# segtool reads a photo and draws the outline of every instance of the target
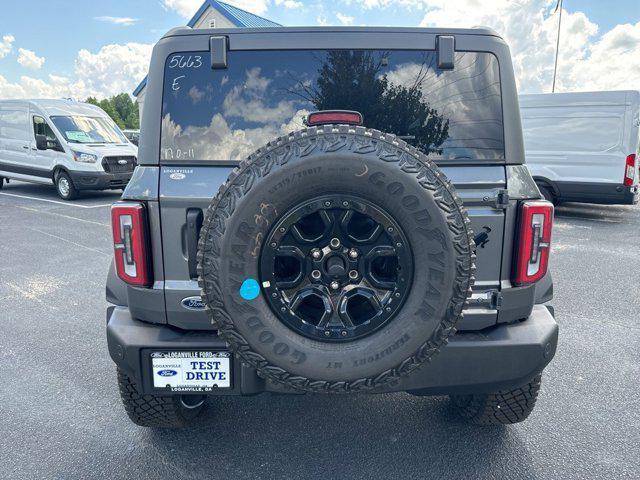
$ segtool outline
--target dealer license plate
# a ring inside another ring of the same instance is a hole
[[[175,351],[171,352],[151,352],[153,379],[154,388],[169,388],[173,391],[196,392],[207,392],[217,388],[231,388],[231,354],[227,352],[195,351]]]

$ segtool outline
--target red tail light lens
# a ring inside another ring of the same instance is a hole
[[[128,284],[139,286],[148,286],[152,283],[149,268],[147,245],[147,229],[146,212],[144,206],[139,203],[121,202],[113,205],[111,211],[116,271],[119,277]]]
[[[362,125],[363,121],[362,113],[354,111],[343,111],[337,110],[335,111],[324,111],[314,112],[308,115],[306,122],[308,126],[327,124],[341,124]]]
[[[554,212],[554,206],[548,201],[529,201],[521,203],[519,215],[519,225],[516,261],[513,283],[517,285],[524,285],[536,282],[542,278],[547,272],[550,250],[551,236]]]
[[[634,154],[627,155],[625,168],[624,183],[625,186],[632,186],[634,183],[636,172],[636,155]]]

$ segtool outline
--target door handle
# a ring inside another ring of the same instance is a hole
[[[21,147],[24,149],[28,149],[31,147],[24,145]]]

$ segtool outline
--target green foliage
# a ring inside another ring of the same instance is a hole
[[[87,98],[86,102],[97,106],[103,109],[121,129],[139,129],[139,110],[137,102],[133,102],[127,93],[121,93],[121,94],[108,98],[102,100],[98,100],[94,97]]]

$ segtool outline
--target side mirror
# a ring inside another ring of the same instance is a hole
[[[47,139],[45,135],[37,135],[39,134],[35,135],[36,144],[36,148],[39,150],[47,150],[48,144]]]

